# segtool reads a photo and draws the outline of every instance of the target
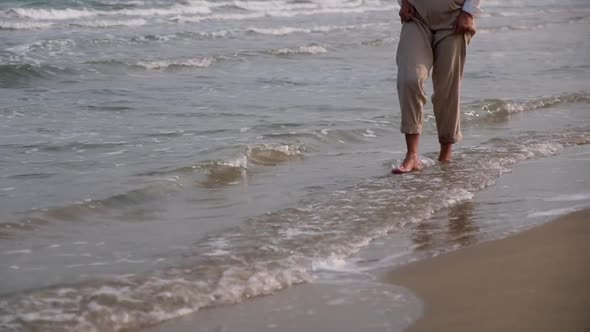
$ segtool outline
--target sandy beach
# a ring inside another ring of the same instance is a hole
[[[387,281],[409,288],[424,301],[424,314],[408,331],[522,331],[590,331],[590,208],[561,217],[554,221],[508,238],[484,243],[430,259],[410,264],[394,270],[386,277]]]
[[[404,161],[408,147],[399,127],[406,112],[405,67],[397,58],[403,27],[398,0],[0,0],[0,332],[117,332],[404,332],[416,322],[429,331],[526,330],[523,323],[542,326],[533,330],[569,331],[584,325],[589,284],[585,269],[589,260],[580,223],[553,224],[497,244],[482,244],[533,229],[572,212],[590,207],[590,37],[590,0],[529,0],[481,1],[483,13],[477,20],[477,33],[468,45],[460,44],[462,76],[459,111],[462,141],[454,146],[452,162],[438,163],[440,144],[432,97],[451,95],[434,93],[433,76],[428,78],[417,100],[427,100],[415,128],[421,132],[418,154],[425,168],[399,177],[390,172]],[[450,0],[449,10],[459,14],[462,0]]]

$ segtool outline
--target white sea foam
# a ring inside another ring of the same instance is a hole
[[[199,22],[205,20],[247,20],[266,17],[282,17],[284,18],[302,16],[322,15],[329,14],[357,14],[376,11],[387,11],[396,8],[396,6],[365,6],[354,8],[324,8],[313,10],[290,11],[272,10],[261,12],[239,13],[228,14],[220,13],[221,14],[213,13],[211,15],[197,16],[177,16],[170,19],[175,21],[188,23],[193,22]]]
[[[132,5],[141,6],[146,4],[146,2],[145,1],[133,0],[97,0],[101,3],[105,5],[111,5],[109,6],[118,5]]]
[[[301,46],[297,48],[285,48],[272,51],[269,53],[276,55],[287,55],[308,54],[312,55],[319,54],[323,54],[328,52],[328,51],[325,47],[317,45],[309,45],[305,46]]]
[[[322,7],[316,3],[291,3],[284,1],[280,1],[274,0],[272,1],[233,1],[233,5],[239,8],[244,9],[250,11],[264,11],[283,10],[287,11],[291,10],[316,9]]]
[[[11,250],[3,252],[3,254],[7,255],[20,254],[29,254],[33,251],[30,249],[22,249],[20,250]]]
[[[294,156],[301,155],[304,149],[303,145],[296,144],[292,145],[281,145],[261,144],[256,145],[248,146],[248,155],[253,155],[261,153],[270,152],[278,152],[287,156]]]
[[[526,216],[529,218],[549,217],[553,217],[567,214],[587,207],[587,205],[579,205],[577,206],[573,206],[565,208],[552,209],[550,210],[530,213]]]
[[[247,168],[248,166],[248,157],[245,155],[237,157],[235,159],[223,162],[222,165],[231,167],[236,168]]]
[[[590,202],[590,193],[579,193],[577,194],[569,194],[554,196],[556,197],[544,198],[543,200],[547,201],[560,202],[577,201],[581,201],[586,200]]]
[[[41,29],[50,27],[54,24],[53,23],[47,22],[18,22],[0,21],[0,30],[26,30]]]
[[[31,43],[27,43],[7,48],[8,51],[24,56],[31,52],[40,51],[46,52],[48,54],[52,55],[56,55],[60,53],[73,48],[76,46],[76,41],[69,39],[50,39],[48,40],[44,40],[36,41]]]
[[[63,9],[44,9],[18,8],[10,9],[11,12],[21,17],[30,18],[38,20],[67,20],[93,17],[122,16],[133,16],[148,17],[161,16],[184,15],[205,15],[211,13],[211,9],[207,6],[193,5],[176,5],[166,8],[150,8],[114,10],[110,11],[89,9],[73,9],[69,8]]]
[[[266,28],[250,27],[245,30],[248,32],[255,33],[265,35],[271,35],[280,36],[292,34],[297,33],[324,33],[328,32],[337,31],[359,29],[370,27],[373,27],[380,24],[363,24],[359,25],[351,25],[329,26],[315,26],[307,28],[287,26],[271,28]]]
[[[143,19],[133,19],[129,20],[100,20],[78,21],[70,25],[85,27],[100,27],[104,28],[113,27],[136,27],[146,25],[147,21]]]
[[[34,19],[39,20],[64,20],[71,19],[92,17],[97,15],[97,11],[86,9],[43,9],[21,8],[17,8],[9,10],[21,17],[25,17]]]
[[[118,10],[114,13],[119,15],[134,16],[144,16],[148,17],[157,16],[181,15],[200,14],[202,15],[211,13],[211,9],[206,6],[190,6],[178,5],[167,8],[163,8],[161,9],[157,8],[135,9]]]
[[[143,68],[151,70],[163,70],[170,69],[176,67],[184,67],[205,68],[209,67],[215,60],[211,58],[198,58],[194,59],[174,60],[138,61],[136,65]]]
[[[252,27],[247,29],[248,33],[249,32],[266,35],[270,35],[281,36],[296,33],[310,33],[315,30],[312,28],[285,27],[273,28],[256,28]],[[319,28],[314,31],[318,32],[323,30],[325,31],[329,31],[328,28],[323,29]]]
[[[449,198],[442,202],[442,206],[447,207],[453,206],[461,202],[472,200],[475,194],[467,190],[463,189],[459,188],[461,189],[453,189],[450,196],[449,194]]]
[[[119,155],[124,153],[128,151],[124,149],[123,150],[119,150],[111,152],[101,153],[102,156],[106,156]]]
[[[346,272],[350,272],[355,270],[351,266],[346,259],[343,259],[343,257],[336,256],[332,256],[327,258],[317,259],[312,262],[312,269],[315,271],[329,271]]]

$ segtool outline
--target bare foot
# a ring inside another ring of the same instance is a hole
[[[452,158],[452,144],[441,144],[441,147],[438,160],[442,163],[449,162]]]
[[[422,163],[419,158],[417,154],[407,154],[401,165],[402,166],[395,167],[392,171],[393,174],[401,174],[408,173],[414,171],[421,170],[423,167]]]

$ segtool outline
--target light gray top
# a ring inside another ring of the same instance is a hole
[[[468,13],[469,13],[475,17],[480,17],[483,12],[480,6],[481,4],[481,0],[465,0],[464,4],[463,5],[462,10]],[[398,2],[401,7],[401,0],[398,0]]]

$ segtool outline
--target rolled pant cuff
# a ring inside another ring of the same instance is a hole
[[[459,135],[451,135],[439,136],[439,143],[442,144],[453,144],[457,143],[463,139],[462,134],[457,134]]]
[[[402,126],[400,129],[401,133],[406,134],[421,134],[422,130],[422,126]]]

